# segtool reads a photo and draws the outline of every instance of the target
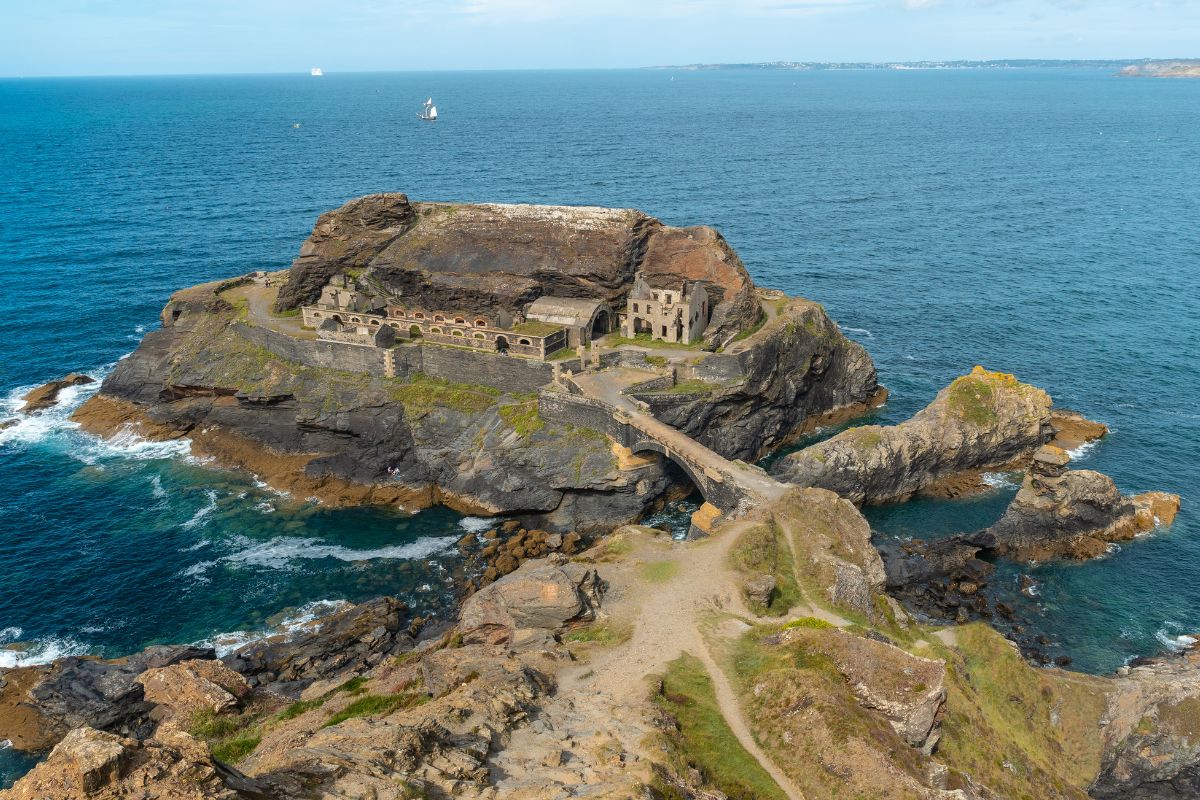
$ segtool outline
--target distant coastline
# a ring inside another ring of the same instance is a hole
[[[1158,77],[1200,77],[1200,59],[1112,59],[1090,60],[1020,59],[983,60],[846,62],[775,61],[767,62],[694,64],[653,66],[647,69],[666,69],[696,71],[709,70],[771,70],[794,71],[874,70],[944,70],[989,69],[1066,68],[1091,68],[1119,70],[1122,75]]]

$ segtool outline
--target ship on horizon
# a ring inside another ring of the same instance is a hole
[[[421,112],[417,113],[418,118],[424,121],[436,121],[438,117],[437,109],[430,96],[425,103]]]
[[[313,67],[310,71],[310,75],[316,77],[323,76],[323,70],[319,67]]]

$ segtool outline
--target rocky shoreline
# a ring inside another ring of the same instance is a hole
[[[279,489],[334,505],[445,506],[506,521],[458,540],[470,579],[454,619],[419,619],[396,597],[360,603],[219,657],[210,647],[160,646],[117,660],[74,657],[0,673],[0,739],[48,757],[0,798],[518,798],[597,796],[660,798],[878,796],[924,798],[1182,798],[1200,791],[1200,651],[1136,663],[1109,678],[1047,668],[1036,637],[987,592],[996,562],[1100,557],[1111,545],[1171,524],[1181,501],[1163,492],[1124,497],[1107,475],[1069,468],[1069,451],[1108,432],[1011,375],[975,367],[903,424],[856,426],[776,460],[771,476],[745,463],[781,449],[815,427],[860,414],[886,399],[868,353],[845,337],[817,303],[758,290],[730,246],[711,228],[674,229],[635,211],[410,203],[404,195],[373,195],[322,216],[289,273],[276,273],[274,293],[254,275],[195,287],[173,295],[162,321],[73,416],[86,431],[189,441],[194,452],[252,473]],[[389,350],[374,372],[376,353],[319,340],[293,319],[337,275],[438,308],[467,301],[488,314],[548,293],[586,292],[616,303],[633,272],[697,281],[714,303],[711,325],[695,347],[656,349],[640,339],[547,364],[493,361],[414,341]],[[860,506],[979,492],[984,472],[1024,471],[1022,487],[995,525],[938,541],[875,542]],[[633,523],[691,485],[707,490],[702,540],[682,542]],[[623,410],[588,396],[570,422],[544,415],[540,393],[583,395],[568,373],[632,375]],[[684,438],[614,440],[610,421],[628,427],[639,412]],[[38,413],[77,379],[70,375],[31,392],[24,413]],[[718,509],[716,494],[738,479],[756,489]],[[670,452],[676,446],[730,467],[724,472]],[[980,620],[1006,629],[1028,659]]]

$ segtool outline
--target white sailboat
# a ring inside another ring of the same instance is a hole
[[[432,98],[429,98],[425,103],[422,111],[417,114],[418,118],[424,121],[436,121],[438,116],[437,108],[433,103]]]
[[[316,77],[323,76],[323,70],[319,67],[313,67],[310,71],[310,75]]]

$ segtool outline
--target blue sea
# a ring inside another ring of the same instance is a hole
[[[1021,609],[1079,669],[1106,673],[1134,655],[1160,653],[1200,627],[1200,361],[1200,81],[1119,79],[1102,69],[937,71],[625,71],[438,73],[42,80],[0,80],[0,395],[8,413],[28,388],[76,369],[100,378],[151,329],[172,290],[213,278],[288,265],[319,214],[365,192],[404,191],[417,199],[633,206],[675,225],[711,224],[729,238],[758,282],[821,301],[849,335],[867,345],[893,395],[878,418],[896,423],[922,407],[951,379],[979,363],[1045,387],[1059,403],[1110,424],[1113,436],[1079,456],[1075,465],[1108,472],[1126,492],[1160,489],[1183,494],[1183,511],[1172,529],[1131,542],[1098,562],[1029,568],[1041,591]],[[407,598],[420,613],[446,607],[461,563],[453,542],[467,530],[488,524],[444,511],[327,510],[192,458],[180,444],[96,441],[73,428],[66,414],[95,388],[71,389],[67,406],[0,432],[0,648],[0,666],[72,653],[122,654],[155,642],[214,641],[225,647],[348,601],[388,592]],[[915,503],[868,510],[879,536],[939,536],[984,526],[998,517],[1015,488],[1000,478],[993,493],[967,501]],[[427,95],[440,106],[436,125],[415,119]]]

